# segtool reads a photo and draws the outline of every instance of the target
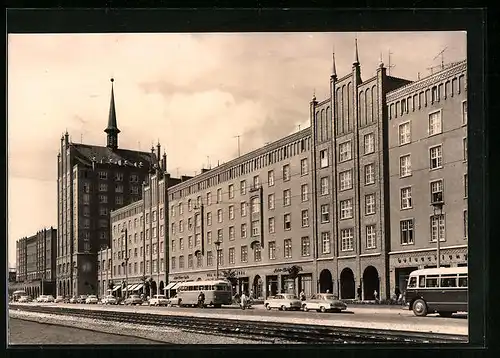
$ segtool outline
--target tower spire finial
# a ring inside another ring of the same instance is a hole
[[[336,69],[335,56],[335,51],[333,47],[332,50],[332,77],[337,77]]]
[[[355,41],[355,56],[354,60],[353,65],[358,65],[359,63],[358,46],[357,40],[357,36],[356,34]]]
[[[107,147],[114,149],[118,149],[118,135],[120,131],[117,126],[116,115],[114,95],[114,78],[110,79],[112,85],[111,92],[110,106],[109,110],[108,125],[104,132],[107,133]]]

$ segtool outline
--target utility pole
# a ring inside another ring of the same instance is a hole
[[[237,138],[238,148],[238,158],[240,155],[240,135],[237,135],[232,138]]]

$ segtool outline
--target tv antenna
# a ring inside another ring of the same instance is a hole
[[[444,53],[447,49],[447,47],[446,47],[438,53],[434,58],[433,61],[435,60],[439,57],[441,57],[441,69],[444,69]],[[437,67],[439,66],[434,66]]]
[[[391,55],[393,54],[389,49],[388,54],[388,65],[387,67],[388,71],[388,75],[390,75],[391,71],[392,67],[393,68],[397,66],[391,63]]]

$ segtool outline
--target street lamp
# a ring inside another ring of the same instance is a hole
[[[216,277],[218,280],[219,276],[219,254],[221,242],[218,238],[214,243],[216,246]]]
[[[436,201],[431,204],[433,208],[434,216],[437,220],[437,268],[440,268],[440,222],[443,211],[444,201],[440,200],[442,201]]]

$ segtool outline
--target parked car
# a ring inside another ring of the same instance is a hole
[[[311,310],[315,310],[319,312],[326,312],[328,311],[339,312],[347,309],[347,305],[332,294],[324,293],[319,293],[313,295],[308,299],[302,302],[302,309],[305,311]]]
[[[87,296],[88,295],[80,295],[80,296],[76,298],[76,303],[82,304],[86,302]]]
[[[116,305],[118,304],[118,300],[113,296],[111,295],[106,295],[101,301],[101,303],[106,305],[107,304],[111,304]]]
[[[50,295],[48,295],[47,294],[46,299],[44,302],[52,303],[56,301],[55,300],[54,296]]]
[[[62,296],[60,295],[56,297],[54,301],[56,303],[63,303],[65,302],[65,298]]]
[[[75,296],[74,296],[69,299],[69,303],[73,304],[77,303],[78,298]]]
[[[175,295],[175,296],[169,299],[168,300],[167,306],[179,306],[180,297],[177,295]]]
[[[88,304],[97,304],[99,300],[98,299],[96,295],[90,295],[86,298],[85,303]]]
[[[143,301],[139,295],[132,295],[125,299],[124,304],[127,305],[142,305]]]
[[[289,294],[286,293],[282,294],[278,294],[274,296],[271,296],[266,299],[264,303],[265,308],[269,310],[273,308],[281,309],[283,311],[291,309],[295,309],[297,310],[302,308],[302,302],[293,294]]]
[[[154,295],[149,301],[149,305],[156,306],[164,306],[168,305],[169,301],[166,297],[165,295]]]
[[[25,296],[21,296],[19,297],[17,302],[22,303],[27,303],[32,302],[32,301],[31,297],[30,297],[26,295]]]

